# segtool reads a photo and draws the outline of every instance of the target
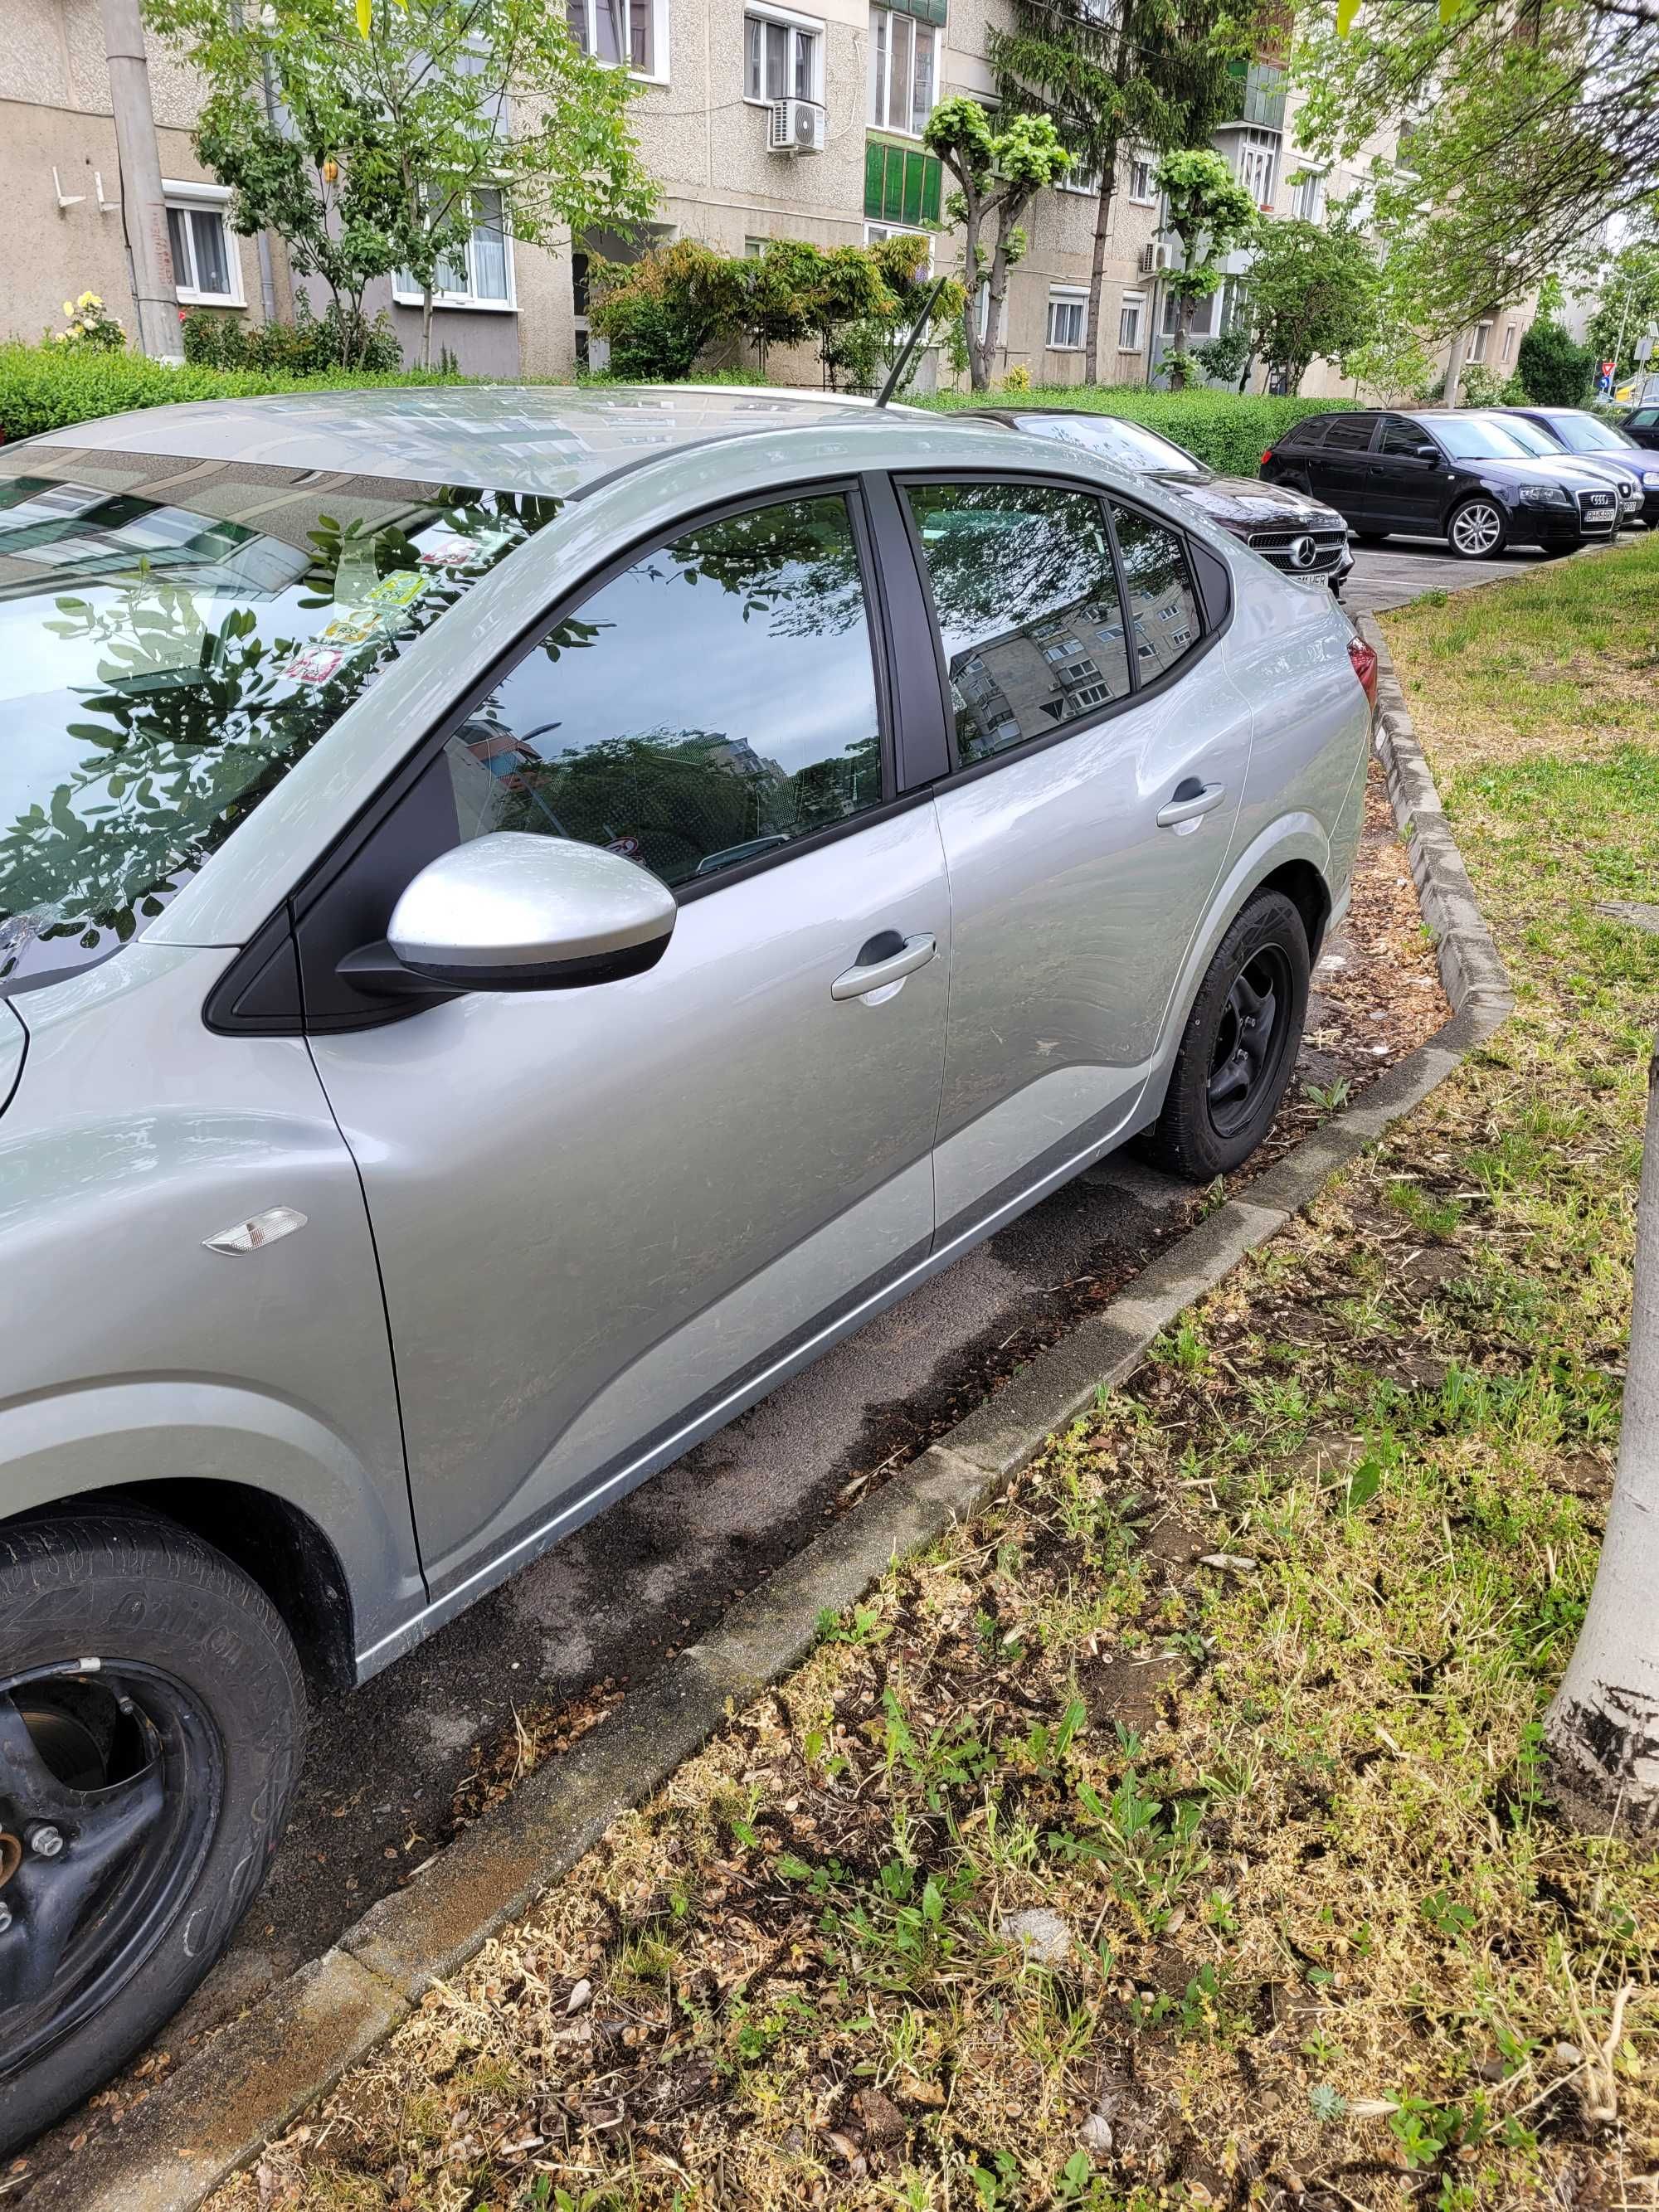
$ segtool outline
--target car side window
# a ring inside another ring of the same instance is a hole
[[[1414,456],[1421,446],[1431,442],[1428,431],[1401,416],[1387,416],[1383,420],[1378,450],[1384,454]]]
[[[1204,633],[1200,605],[1185,542],[1174,529],[1113,501],[1113,518],[1123,568],[1140,683],[1152,684],[1194,649]]]
[[[1291,444],[1300,450],[1324,444],[1332,417],[1327,416],[1316,416],[1304,419],[1293,425],[1286,437],[1278,441],[1281,447]]]
[[[880,730],[864,574],[847,500],[835,495],[799,498],[702,523],[602,585],[515,666],[450,739],[446,749],[464,840],[505,829],[574,838],[624,854],[678,888],[761,855],[878,805],[883,796]]]
[[[1650,429],[1659,425],[1659,408],[1647,408],[1639,411],[1631,417],[1628,428]]]
[[[1328,449],[1341,451],[1361,451],[1369,448],[1376,417],[1370,415],[1342,416],[1332,417],[1326,441]]]
[[[923,555],[949,672],[958,760],[963,766],[1057,731],[1128,695],[1131,689],[1125,624],[1102,501],[1092,493],[1034,484],[979,482],[908,485],[905,491]]]

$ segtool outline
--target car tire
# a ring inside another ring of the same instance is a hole
[[[75,2106],[150,2039],[204,1978],[260,1885],[283,1829],[303,1757],[306,1702],[299,1662],[285,1626],[264,1593],[231,1562],[186,1529],[147,1511],[111,1510],[12,1522],[0,1528],[0,2151],[11,2151]]]
[[[1448,519],[1447,535],[1452,553],[1458,557],[1470,560],[1493,559],[1504,551],[1507,538],[1507,523],[1501,507],[1490,497],[1477,495],[1462,501]]]
[[[1258,1147],[1273,1121],[1293,1072],[1306,1014],[1310,969],[1310,949],[1303,919],[1291,900],[1277,891],[1258,893],[1234,920],[1209,966],[1188,1016],[1160,1115],[1143,1146],[1149,1158],[1182,1177],[1203,1183],[1235,1170]]]

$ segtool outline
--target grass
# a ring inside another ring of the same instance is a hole
[[[1659,982],[1659,941],[1595,916],[1596,900],[1659,884],[1659,699],[1623,690],[1619,673],[1659,652],[1659,544],[1646,543],[1389,620],[1392,647],[1520,1000],[1513,1020],[1400,1129],[1175,1327],[1129,1386],[1103,1397],[985,1516],[826,1622],[817,1652],[604,1843],[218,2201],[219,2211],[757,2207],[1110,2212],[1294,2202],[1322,2211],[1644,2205],[1659,2200],[1659,1857],[1632,1841],[1576,1832],[1552,1803],[1539,1729],[1592,1582],[1617,1435],[1645,1055]]]

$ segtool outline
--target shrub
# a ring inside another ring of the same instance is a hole
[[[1536,406],[1578,406],[1589,398],[1594,379],[1595,356],[1589,346],[1577,344],[1562,325],[1552,320],[1536,321],[1521,338],[1517,358],[1517,374],[1526,397]]]
[[[1461,385],[1461,404],[1476,408],[1523,403],[1527,396],[1518,376],[1513,374],[1502,379],[1482,363],[1470,363],[1466,366]]]
[[[332,300],[319,319],[302,294],[296,298],[294,323],[248,324],[240,317],[202,307],[190,309],[182,318],[185,362],[222,368],[276,371],[293,375],[309,375],[346,368],[379,373],[394,372],[403,366],[402,349],[388,314],[384,311],[372,321],[360,313],[345,313]]]
[[[88,289],[73,302],[64,301],[62,310],[68,319],[66,329],[52,334],[50,343],[56,347],[75,351],[103,353],[124,350],[126,343],[125,328],[97,295]]]
[[[129,410],[198,399],[303,390],[457,381],[453,375],[414,371],[392,375],[359,370],[335,370],[306,379],[265,370],[218,370],[198,365],[170,369],[141,355],[0,343],[0,441],[11,441]]]
[[[1085,409],[1133,420],[1176,441],[1218,471],[1252,476],[1257,473],[1261,454],[1297,421],[1307,416],[1350,408],[1355,402],[1297,397],[1245,396],[1200,387],[1176,393],[1130,386],[1040,386],[1019,396],[1038,404]],[[945,410],[998,401],[995,391],[981,395],[957,392],[939,393],[923,403]]]
[[[742,310],[730,262],[696,240],[684,239],[651,252],[632,264],[596,262],[590,266],[590,327],[610,342],[610,367],[616,378],[648,382],[675,381],[687,378],[703,348],[732,326]]]

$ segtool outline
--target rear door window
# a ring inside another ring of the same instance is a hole
[[[1326,441],[1328,450],[1340,452],[1355,452],[1366,450],[1370,447],[1376,417],[1370,415],[1352,415],[1332,417]]]
[[[966,766],[1084,720],[1130,694],[1129,651],[1103,501],[1093,493],[1037,484],[982,482],[910,484],[904,489],[927,572],[947,669],[958,762]]]
[[[1141,514],[1113,502],[1113,518],[1123,567],[1138,671],[1143,686],[1157,681],[1196,648],[1203,635],[1200,601],[1185,542],[1176,531]]]

